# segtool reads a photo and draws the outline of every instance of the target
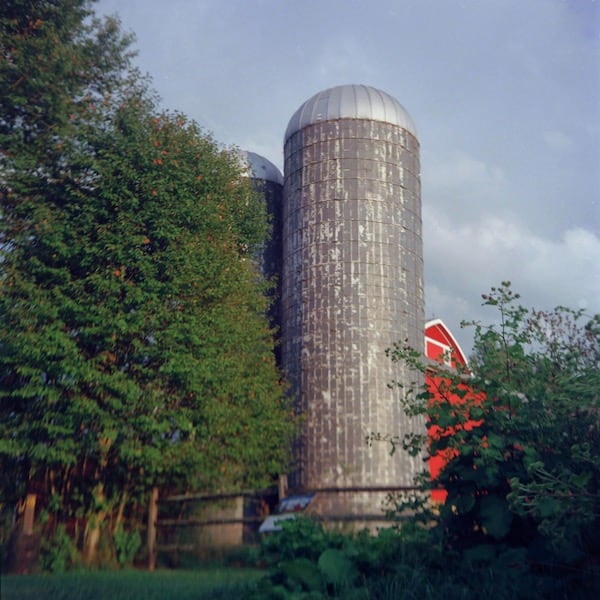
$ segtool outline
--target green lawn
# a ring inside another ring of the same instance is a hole
[[[264,573],[257,570],[229,568],[216,568],[191,571],[171,571],[163,570],[151,573],[140,571],[86,571],[74,572],[58,575],[1,575],[1,588],[0,599],[5,600],[36,600],[40,599],[63,600],[185,600],[241,598],[241,593],[245,584],[261,577]]]

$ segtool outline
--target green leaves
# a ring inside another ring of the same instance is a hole
[[[358,576],[358,570],[353,562],[348,555],[344,551],[333,548],[328,548],[320,555],[317,563],[326,583],[332,584],[338,589],[351,586]]]
[[[484,531],[496,540],[502,540],[509,534],[513,520],[513,516],[508,507],[508,504],[505,499],[494,495],[487,495],[481,499],[479,508],[481,520],[481,525]]]

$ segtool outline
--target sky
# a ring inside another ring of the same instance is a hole
[[[283,138],[289,119],[303,102],[322,89],[349,83],[373,85],[398,99],[416,123],[421,152],[426,318],[441,318],[468,354],[472,345],[472,330],[459,327],[462,320],[493,321],[494,312],[482,306],[481,294],[508,279],[524,304],[545,310],[561,305],[600,313],[600,0],[168,0],[100,0],[95,6],[97,15],[118,14],[124,30],[136,34],[137,66],[151,77],[164,109],[182,112],[197,122],[219,142],[261,154],[283,170]]]

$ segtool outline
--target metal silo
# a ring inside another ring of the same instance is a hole
[[[247,175],[252,179],[257,190],[265,200],[268,215],[271,221],[271,235],[260,257],[260,265],[263,273],[268,279],[275,278],[275,283],[273,290],[273,301],[270,311],[271,324],[279,331],[281,318],[280,311],[282,260],[282,219],[283,197],[283,176],[280,171],[271,161],[256,153],[247,151],[240,152],[242,162],[247,166]],[[276,347],[276,359],[280,362],[279,347]]]
[[[414,474],[424,468],[420,458],[410,458],[401,451],[390,457],[387,444],[366,445],[368,433],[399,434],[424,429],[424,423],[411,421],[403,414],[398,392],[387,388],[391,380],[408,379],[383,353],[394,342],[405,340],[422,352],[424,315],[419,148],[414,122],[398,101],[386,93],[364,85],[345,85],[321,91],[301,105],[289,122],[285,136],[282,307],[282,363],[306,420],[297,450],[297,469],[290,479],[291,490],[321,490],[310,507],[323,515],[360,514],[381,515],[382,486],[412,486]]]

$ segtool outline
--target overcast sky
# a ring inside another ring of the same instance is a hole
[[[151,76],[164,108],[184,112],[222,142],[261,154],[283,169],[283,136],[290,117],[303,102],[321,89],[348,83],[370,84],[396,97],[412,115],[420,138],[424,235],[426,317],[442,318],[468,353],[473,333],[459,328],[461,319],[491,319],[492,313],[481,307],[481,294],[503,280],[511,280],[525,304],[548,309],[560,304],[600,313],[600,0],[99,0],[97,14],[119,14],[124,30],[136,33],[137,65]]]

